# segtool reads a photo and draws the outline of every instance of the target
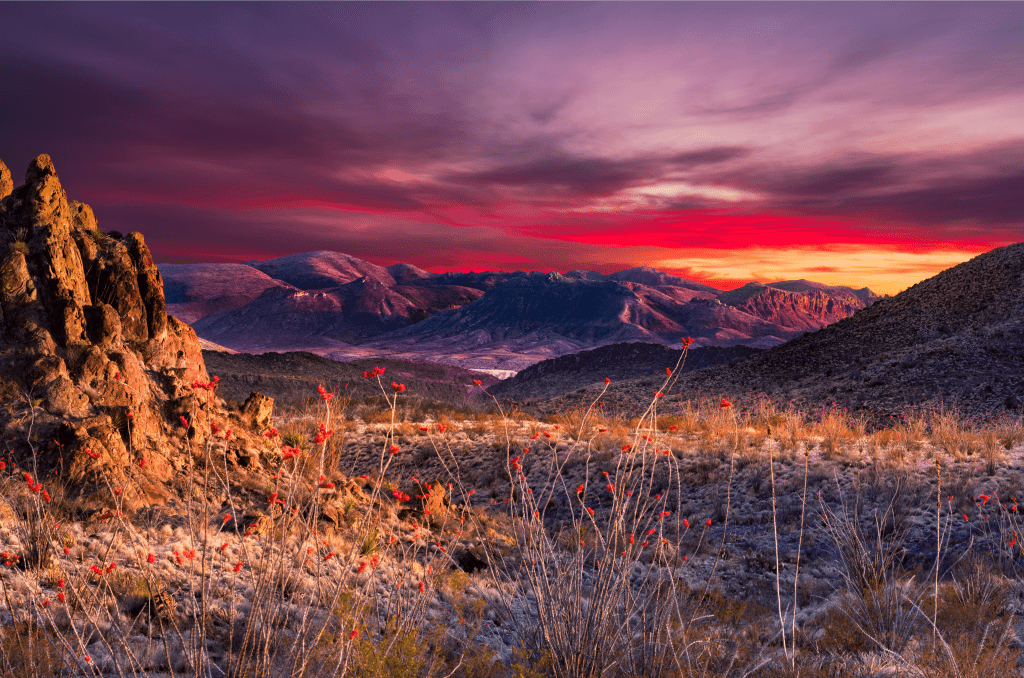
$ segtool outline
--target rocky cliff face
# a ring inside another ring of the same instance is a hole
[[[738,303],[732,304],[735,308],[766,321],[796,330],[816,330],[850,316],[865,306],[864,302],[851,295],[846,297],[815,290],[799,293],[782,290],[767,286],[761,286],[757,293]]]
[[[212,417],[228,422],[213,391],[199,386],[210,382],[194,330],[167,313],[161,277],[141,233],[133,232],[119,239],[102,232],[89,205],[68,200],[49,156],[41,154],[30,163],[23,186],[14,188],[9,169],[0,161],[0,425],[19,465],[41,474],[63,474],[71,485],[85,491],[99,464],[105,467],[106,477],[116,482],[131,476],[139,482],[125,484],[127,505],[141,505],[167,496],[163,484],[188,463],[190,454],[204,446]],[[245,444],[246,431],[239,427],[237,444]]]

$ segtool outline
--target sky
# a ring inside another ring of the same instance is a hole
[[[646,265],[728,290],[749,282],[804,278],[892,294],[989,249],[1024,240],[1024,5],[1016,2],[794,3],[693,2],[387,3],[0,3],[0,154],[17,183],[32,156],[49,153],[69,197],[92,205],[103,230],[142,231],[158,263],[237,262],[316,250],[337,250],[384,266],[404,261],[431,271],[588,269],[606,273]]]

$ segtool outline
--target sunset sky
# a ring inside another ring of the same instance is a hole
[[[1002,3],[500,3],[0,3],[0,156],[19,182],[31,157],[49,152],[70,198],[92,204],[102,228],[143,232],[159,263],[236,262],[327,248],[385,265],[405,261],[431,271],[591,269],[605,273],[648,265],[725,289],[757,281],[805,278],[892,293],[988,249],[1024,240],[1024,3]]]

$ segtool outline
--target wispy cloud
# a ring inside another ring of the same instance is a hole
[[[665,262],[737,284],[793,260],[793,272],[829,276],[836,244],[861,258],[843,269],[879,286],[888,274],[897,285],[963,255],[1020,239],[1024,224],[1024,136],[1018,129],[1024,98],[1024,9],[1017,3],[395,3],[59,4],[7,3],[0,29],[0,78],[5,84],[0,155],[16,171],[38,152],[50,152],[71,196],[92,203],[105,228],[144,229],[158,260],[228,260],[331,247],[383,263],[406,260],[426,268],[521,267],[561,270]],[[802,254],[755,259],[754,248]]]

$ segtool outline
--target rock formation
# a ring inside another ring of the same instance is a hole
[[[198,338],[192,328],[167,313],[161,276],[141,233],[133,232],[121,238],[101,231],[90,206],[68,200],[48,155],[39,155],[29,164],[24,185],[13,189],[10,170],[0,161],[0,423],[5,431],[5,443],[21,468],[32,470],[40,477],[58,475],[85,494],[99,467],[107,480],[117,483],[131,476],[140,482],[126,484],[126,506],[141,505],[167,497],[166,483],[204,448],[214,419],[230,426],[230,415],[223,411],[203,362]],[[245,446],[253,434],[239,419],[233,445]]]

